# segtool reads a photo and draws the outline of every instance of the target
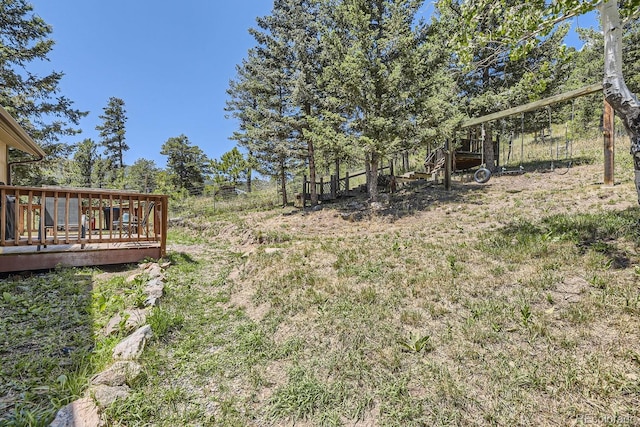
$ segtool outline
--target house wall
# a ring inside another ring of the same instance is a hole
[[[7,154],[8,148],[5,142],[0,141],[0,182],[6,184],[8,181],[8,166],[7,161],[8,163]]]

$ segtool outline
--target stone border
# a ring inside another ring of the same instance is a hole
[[[126,399],[131,393],[130,385],[139,377],[142,371],[142,366],[137,362],[143,351],[147,341],[153,334],[150,325],[146,324],[146,319],[152,307],[157,306],[164,292],[164,271],[171,263],[147,263],[139,266],[143,270],[128,277],[125,282],[130,283],[140,277],[149,277],[144,289],[146,297],[144,309],[127,309],[121,314],[117,314],[108,322],[104,332],[106,336],[117,332],[123,328],[127,331],[135,330],[115,346],[113,353],[113,364],[93,377],[83,398],[77,400],[60,409],[50,427],[102,427],[107,425],[101,413],[118,399]]]

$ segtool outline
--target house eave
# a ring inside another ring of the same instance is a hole
[[[0,107],[0,136],[7,145],[8,146],[19,150],[37,157],[40,159],[44,158],[46,154],[33,140],[27,133],[4,108]]]

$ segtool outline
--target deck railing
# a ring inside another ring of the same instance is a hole
[[[0,186],[0,247],[14,247],[33,246],[38,248],[59,245],[82,245],[112,243],[156,243],[162,247],[162,255],[166,246],[167,216],[167,196],[118,191],[55,187],[30,187]]]

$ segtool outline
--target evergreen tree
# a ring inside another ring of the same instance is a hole
[[[53,29],[34,13],[33,8],[26,0],[0,1],[0,51],[0,103],[44,150],[47,154],[47,162],[42,162],[36,165],[14,167],[13,184],[39,185],[55,174],[56,160],[67,159],[73,147],[60,141],[62,137],[78,134],[79,120],[88,113],[73,109],[71,100],[59,94],[59,85],[64,73],[56,72],[40,75],[32,65],[48,61],[48,56],[54,46],[54,42],[50,37]],[[25,154],[17,150],[10,150],[10,161],[29,160]]]
[[[257,20],[262,32],[254,34],[261,47],[258,51],[263,53],[264,57],[276,60],[284,59],[284,62],[276,63],[286,71],[281,74],[287,78],[286,84],[290,93],[291,111],[287,112],[284,125],[289,126],[293,142],[302,150],[306,148],[304,155],[308,165],[310,181],[316,182],[316,155],[313,138],[310,133],[310,122],[317,113],[318,107],[318,78],[321,74],[319,30],[320,21],[319,17],[320,9],[318,0],[275,0],[272,15]],[[310,193],[312,206],[318,203],[316,187],[312,184]]]
[[[412,118],[411,106],[416,101],[411,92],[415,82],[410,78],[414,74],[412,58],[421,40],[421,35],[425,29],[424,24],[416,21],[423,0],[344,0],[331,3],[333,29],[327,28],[324,35],[329,55],[335,60],[325,67],[324,78],[331,90],[347,109],[347,129],[359,149],[365,154],[368,165],[368,187],[371,200],[377,201],[377,177],[378,169],[384,156],[399,149],[404,128]]]
[[[136,160],[133,165],[126,167],[126,176],[125,178],[126,188],[143,193],[151,193],[155,192],[158,186],[158,180],[157,178],[159,170],[154,161],[141,158]]]
[[[212,168],[215,174],[220,177],[222,182],[228,182],[234,185],[234,186],[238,184],[239,180],[245,177],[248,167],[248,163],[236,146],[233,149],[225,153],[221,156],[220,161],[212,160]]]
[[[240,129],[231,137],[251,153],[256,162],[256,169],[262,174],[279,180],[283,206],[287,204],[286,184],[292,170],[298,167],[303,152],[298,140],[293,136],[291,127],[287,121],[292,111],[291,92],[287,76],[292,71],[283,67],[277,52],[271,54],[265,47],[250,50],[247,57],[237,69],[237,76],[228,89],[229,98],[226,109],[240,122]]]
[[[125,136],[126,132],[125,125],[127,118],[123,100],[115,97],[109,98],[107,106],[103,109],[104,113],[98,117],[103,120],[103,124],[95,127],[100,132],[101,144],[104,148],[104,153],[107,158],[111,160],[113,165],[118,169],[124,168],[124,152],[130,149],[127,144]]]
[[[105,158],[101,156],[98,156],[94,164],[94,168],[92,174],[92,180],[94,184],[97,188],[107,188],[109,184],[108,180],[110,172],[112,169],[112,163],[110,159]]]
[[[76,152],[74,156],[74,160],[79,177],[80,184],[85,187],[92,187],[92,176],[96,162],[98,158],[96,143],[91,139],[86,139],[76,146]]]
[[[199,147],[193,146],[185,135],[181,135],[178,137],[173,137],[168,139],[161,147],[161,154],[167,156],[167,169],[170,175],[170,179],[175,188],[179,190],[185,190],[192,195],[202,195],[203,193],[205,180],[210,171],[209,167],[210,161]]]

